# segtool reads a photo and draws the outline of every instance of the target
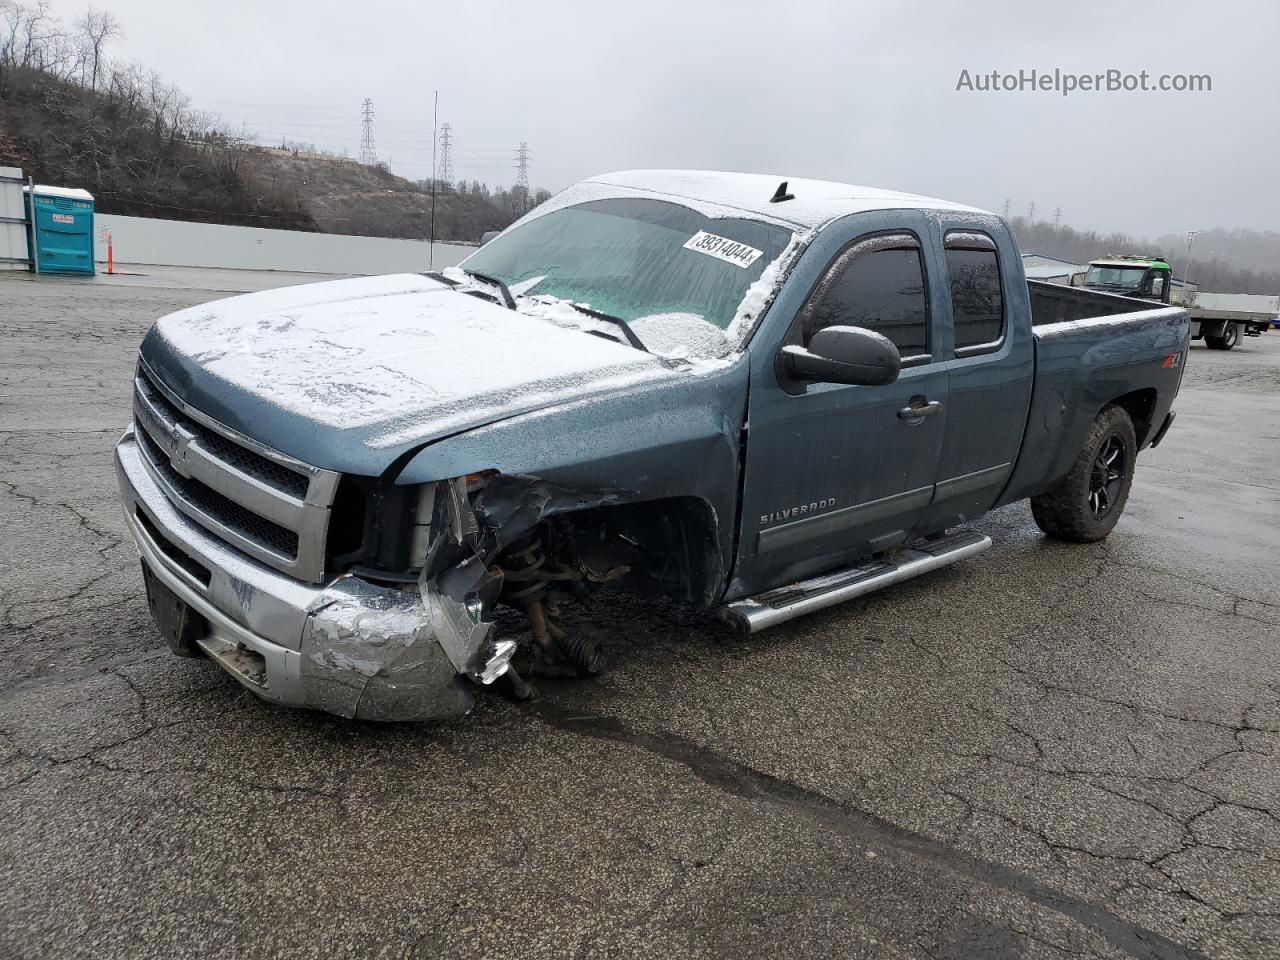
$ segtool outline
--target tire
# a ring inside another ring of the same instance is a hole
[[[1050,537],[1069,542],[1084,543],[1100,541],[1109,535],[1123,512],[1131,487],[1138,448],[1134,426],[1128,413],[1120,407],[1110,406],[1102,411],[1087,431],[1080,453],[1068,475],[1044,493],[1031,498],[1032,514],[1039,528]]]
[[[1240,326],[1235,323],[1227,323],[1224,328],[1223,335],[1218,337],[1206,336],[1206,344],[1210,349],[1225,350],[1230,350],[1238,344],[1240,339]]]

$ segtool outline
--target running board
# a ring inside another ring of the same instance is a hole
[[[849,568],[771,590],[754,597],[732,602],[720,608],[719,615],[742,633],[755,633],[788,620],[864,595],[929,572],[986,551],[993,544],[989,537],[973,532],[965,531],[932,541],[921,541],[891,552],[892,558],[875,559],[857,567]]]

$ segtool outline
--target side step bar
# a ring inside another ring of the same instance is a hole
[[[969,531],[963,531],[940,539],[914,543],[857,567],[849,568],[772,590],[754,597],[732,602],[720,608],[719,615],[742,633],[755,633],[783,622],[881,589],[943,567],[983,552],[991,547],[992,542],[988,536]]]

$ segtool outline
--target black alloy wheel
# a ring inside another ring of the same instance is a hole
[[[1089,506],[1095,518],[1099,520],[1105,517],[1118,500],[1120,491],[1123,486],[1127,467],[1124,443],[1117,434],[1112,434],[1103,445],[1094,461],[1091,470],[1089,488]]]

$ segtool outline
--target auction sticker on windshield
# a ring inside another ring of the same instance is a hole
[[[760,257],[763,251],[732,240],[703,231],[699,231],[683,244],[684,248],[708,255],[743,268],[748,267]]]

